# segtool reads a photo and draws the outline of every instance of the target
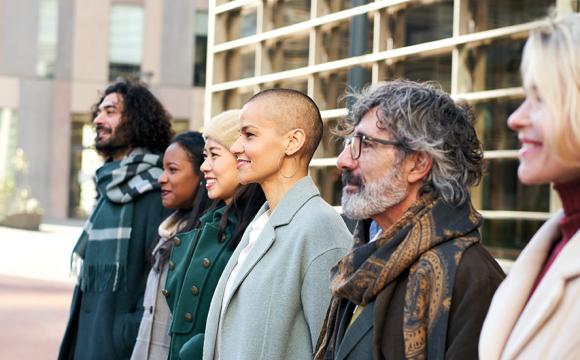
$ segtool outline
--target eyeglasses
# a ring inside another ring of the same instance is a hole
[[[399,142],[375,138],[362,134],[356,134],[345,139],[345,146],[350,148],[351,159],[356,160],[360,157],[361,153],[362,143],[365,142],[373,142],[385,145],[399,146],[403,145]]]

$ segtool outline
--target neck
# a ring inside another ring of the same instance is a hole
[[[560,223],[560,224],[564,239],[570,239],[580,228],[580,179],[576,179],[570,182],[554,184],[554,188],[558,193],[561,201],[565,216],[563,220]]]
[[[288,191],[293,185],[308,174],[305,172],[299,172],[294,176],[290,178],[283,178],[281,179],[279,173],[277,176],[278,178],[267,181],[261,182],[260,185],[263,191],[267,202],[271,212],[274,210],[280,201]]]
[[[126,147],[128,148],[123,148],[116,151],[111,154],[110,153],[110,157],[114,160],[112,161],[117,161],[122,159],[129,154],[132,149],[131,147]]]
[[[417,201],[419,200],[419,194],[418,189],[410,188],[408,194],[402,201],[397,204],[390,207],[383,212],[372,217],[373,221],[374,219],[384,232],[387,230],[404,215],[407,210]]]

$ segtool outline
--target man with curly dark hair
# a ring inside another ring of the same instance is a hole
[[[110,85],[93,108],[93,124],[96,130],[95,147],[106,163],[96,171],[97,200],[95,206],[73,251],[72,258],[73,269],[78,275],[77,284],[74,290],[70,316],[60,350],[59,359],[128,359],[131,355],[142,315],[142,300],[145,287],[150,244],[155,240],[159,223],[170,213],[162,207],[159,185],[157,179],[162,173],[162,155],[173,135],[169,114],[144,84],[123,81]]]
[[[481,217],[471,204],[468,188],[478,183],[482,175],[483,150],[473,126],[474,118],[469,106],[457,104],[435,84],[400,80],[378,84],[358,94],[353,94],[354,101],[347,118],[338,131],[345,139],[345,147],[336,161],[343,179],[342,207],[346,216],[359,221],[355,230],[353,248],[331,271],[331,289],[333,296],[317,346],[315,359],[411,359],[476,358],[479,333],[494,292],[504,276],[500,267],[480,243]],[[369,226],[372,219],[380,226],[377,234],[369,237]]]

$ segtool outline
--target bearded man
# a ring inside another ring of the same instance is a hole
[[[59,359],[128,359],[131,355],[142,315],[142,300],[144,292],[151,242],[155,240],[159,223],[170,213],[162,207],[158,178],[162,172],[162,155],[173,135],[169,115],[162,105],[144,85],[131,82],[119,82],[108,87],[101,98],[93,107],[93,124],[96,131],[95,148],[106,161],[96,172],[97,197],[95,206],[73,251],[73,271],[75,266],[78,272],[77,284],[74,290],[70,316],[60,350]]]
[[[483,150],[473,126],[473,114],[467,106],[460,106],[434,84],[394,81],[376,85],[354,95],[354,102],[340,132],[345,138],[345,147],[336,161],[343,178],[342,208],[347,217],[360,220],[355,228],[353,249],[332,269],[331,289],[333,296],[317,346],[316,359],[475,359],[480,330],[494,292],[504,276],[503,271],[481,244],[479,230],[482,220],[471,204],[468,188],[478,183],[482,175]],[[374,238],[369,238],[369,226],[373,219],[380,227]]]

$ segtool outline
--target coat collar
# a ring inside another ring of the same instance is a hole
[[[310,176],[305,176],[294,184],[284,195],[277,206],[272,213],[269,220],[270,225],[275,228],[279,226],[287,225],[292,219],[303,205],[311,198],[315,196],[319,196],[319,192],[312,180]],[[257,214],[256,219],[264,212],[268,210],[269,206],[266,202]]]
[[[482,331],[480,346],[480,352],[482,358],[507,359],[515,358],[529,342],[542,326],[551,316],[562,300],[567,280],[580,274],[580,264],[577,259],[580,258],[580,232],[576,233],[556,259],[530,298],[529,295],[536,279],[549,255],[554,241],[559,238],[560,234],[558,223],[564,217],[561,210],[545,223],[522,252],[513,266],[508,276],[495,295]]]
[[[319,192],[311,178],[307,176],[298,181],[284,196],[274,210],[269,220],[264,226],[255,244],[237,273],[233,283],[230,298],[226,299],[224,309],[222,315],[223,317],[231,300],[244,280],[259,261],[267,252],[276,239],[276,235],[275,228],[281,226],[289,224],[301,207],[309,200],[313,197],[319,196]],[[231,258],[238,259],[240,253],[248,244],[250,231],[255,221],[265,212],[269,209],[266,202],[258,212],[252,222],[245,231],[241,241]],[[230,275],[237,262],[230,261],[226,267],[223,273]]]

